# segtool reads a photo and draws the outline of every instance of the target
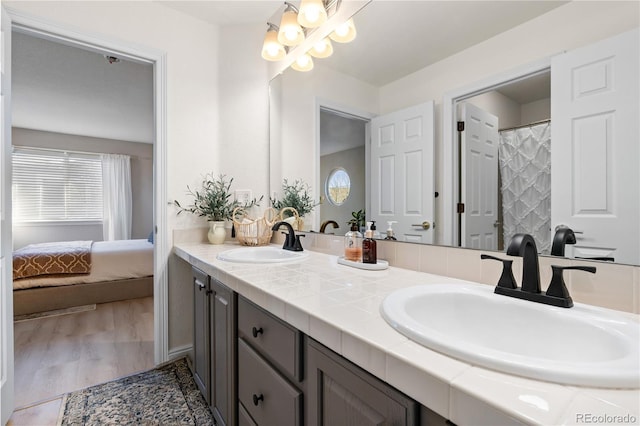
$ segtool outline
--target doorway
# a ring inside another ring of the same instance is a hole
[[[168,288],[166,265],[169,253],[167,230],[166,159],[166,55],[160,51],[138,47],[105,38],[79,33],[66,27],[3,11],[3,29],[11,28],[18,31],[58,41],[63,44],[91,50],[107,55],[116,51],[118,57],[151,64],[153,68],[153,131],[154,137],[153,160],[153,222],[154,256],[153,341],[153,356],[155,365],[168,360]],[[1,346],[3,360],[2,405],[3,414],[12,412],[14,387],[13,372],[13,333],[8,333]],[[2,315],[3,331],[5,326],[14,322],[11,313],[12,299],[10,281],[10,274],[8,279],[3,279],[2,286],[3,300]],[[3,152],[11,154],[10,125],[10,113],[3,120]],[[11,222],[3,221],[2,234],[4,251],[11,252]],[[4,197],[3,214],[11,218],[11,200]],[[11,179],[3,179],[3,193],[11,195]],[[6,69],[6,74],[10,76],[10,60],[2,64]],[[6,36],[3,40],[10,43],[10,37]],[[7,53],[11,51],[2,49]]]
[[[319,149],[320,177],[321,198],[320,213],[320,232],[344,235],[349,229],[348,223],[353,217],[352,212],[366,211],[366,130],[369,120],[339,111],[324,108],[320,108],[320,145]]]
[[[452,141],[443,145],[444,162],[443,167],[443,213],[440,221],[443,226],[441,244],[457,246],[464,246],[463,242],[464,238],[462,222],[465,219],[460,217],[459,204],[464,197],[465,188],[462,179],[462,172],[461,152],[458,142],[458,123],[459,119],[458,108],[459,104],[468,102],[493,112],[498,117],[504,117],[502,122],[498,122],[499,129],[509,127],[520,126],[523,115],[521,108],[516,115],[503,107],[508,103],[499,102],[495,103],[495,99],[501,97],[518,98],[520,92],[524,93],[524,87],[531,83],[534,92],[541,90],[534,88],[539,84],[545,84],[550,73],[551,58],[541,60],[446,94],[443,100],[443,141]],[[536,100],[530,99],[523,104],[545,103],[544,98]],[[547,114],[547,107],[543,107],[534,114]],[[525,121],[529,120],[538,121],[531,118],[529,113],[524,113]],[[496,242],[503,240],[505,236],[499,235]],[[499,209],[497,217],[501,217],[502,213]],[[498,209],[502,202],[498,200]]]
[[[551,188],[550,175],[550,126],[551,106],[550,69],[516,81],[503,84],[483,93],[457,101],[457,123],[465,122],[458,130],[460,183],[459,195],[462,206],[458,214],[458,246],[488,250],[503,251],[512,235],[519,233],[527,233],[533,235],[539,250],[549,253],[550,247]]]

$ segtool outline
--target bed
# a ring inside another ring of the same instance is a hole
[[[34,244],[15,251],[13,256],[14,270],[14,316],[24,315],[73,307],[149,296],[153,296],[153,244],[146,239],[126,240],[92,242],[88,241]]]

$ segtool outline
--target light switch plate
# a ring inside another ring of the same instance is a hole
[[[243,206],[249,203],[253,198],[252,191],[250,190],[235,190],[235,199]]]

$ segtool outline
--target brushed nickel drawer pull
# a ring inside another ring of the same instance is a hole
[[[253,394],[253,402],[255,406],[258,406],[260,401],[263,401],[264,399],[264,398],[263,394],[260,394],[259,396],[255,394]]]
[[[252,329],[252,334],[254,338],[257,338],[259,334],[261,334],[263,333],[263,329],[262,327],[258,328],[254,327]]]

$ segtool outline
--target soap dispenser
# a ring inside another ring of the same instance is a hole
[[[365,233],[365,237],[362,243],[362,263],[377,264],[377,245],[376,241],[373,237],[373,231],[371,230],[372,222],[367,222],[367,229]]]
[[[372,238],[376,239],[380,239],[381,237],[380,231],[379,233],[377,230],[376,225],[376,221],[373,221],[372,219],[371,224],[372,222],[371,229],[373,231],[373,235]]]
[[[362,258],[362,234],[358,230],[357,224],[353,224],[350,231],[345,234],[344,241],[344,259],[347,260],[357,262],[361,262]]]
[[[385,240],[397,240],[395,236],[394,237],[394,232],[392,228],[392,224],[395,223],[397,223],[397,221],[387,221],[388,227],[388,228],[386,231],[386,235]]]

